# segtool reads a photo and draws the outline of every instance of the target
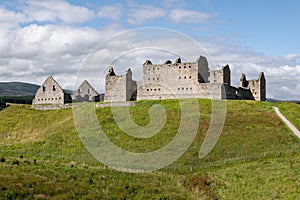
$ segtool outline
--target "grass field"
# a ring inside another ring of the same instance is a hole
[[[245,101],[227,101],[227,112],[225,124],[220,138],[215,147],[203,160],[198,158],[199,150],[209,126],[211,114],[211,100],[199,100],[200,114],[200,122],[196,138],[186,153],[172,164],[158,171],[138,174],[115,171],[97,161],[85,148],[81,142],[75,128],[71,109],[40,111],[33,110],[27,105],[12,105],[0,112],[0,199],[138,199],[295,199],[300,199],[300,142],[280,120],[271,107],[275,105],[299,128],[300,122],[299,105],[291,103],[276,103]],[[163,101],[141,101],[135,106],[130,108],[130,113],[134,122],[144,126],[151,121],[147,113],[151,106],[158,103],[166,108],[167,122],[161,131],[156,135],[147,139],[137,139],[122,132],[116,125],[110,108],[96,109],[96,114],[103,130],[109,139],[115,144],[127,150],[134,152],[149,152],[157,149],[169,143],[176,133],[180,120],[180,106],[176,100],[167,100]]]
[[[280,102],[276,105],[280,108],[280,110],[285,116],[288,119],[296,126],[299,131],[300,129],[300,104],[288,103]]]

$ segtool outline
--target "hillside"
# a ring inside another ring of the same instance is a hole
[[[225,124],[220,138],[214,149],[203,159],[198,159],[198,153],[209,125],[211,114],[211,100],[199,100],[201,118],[197,135],[192,145],[182,157],[167,167],[155,172],[135,174],[116,171],[100,163],[89,154],[81,142],[74,126],[72,109],[44,111],[31,110],[29,105],[14,105],[0,111],[0,199],[30,198],[41,199],[63,199],[70,198],[87,199],[91,198],[106,199],[249,199],[299,199],[300,171],[300,142],[280,120],[272,109],[273,104],[283,109],[283,113],[291,113],[288,117],[299,124],[299,114],[300,105],[289,103],[277,103],[246,101],[227,101],[227,114]],[[176,133],[180,120],[180,108],[177,100],[167,100],[163,101],[140,101],[137,106],[129,108],[133,120],[138,124],[144,126],[150,121],[148,111],[151,106],[158,103],[165,107],[167,115],[167,122],[160,133],[148,139],[138,139],[124,133],[116,126],[111,109],[107,108],[96,109],[96,114],[104,132],[111,141],[118,146],[133,152],[149,152],[168,144]]]
[[[0,96],[29,96],[34,95],[37,90],[39,87],[38,85],[30,84],[31,83],[15,82],[0,82]]]

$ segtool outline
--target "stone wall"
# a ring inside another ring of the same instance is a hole
[[[124,101],[122,102],[116,102],[100,103],[96,104],[96,108],[113,107],[111,106],[116,107],[122,107],[135,106],[136,104],[136,102],[130,101]]]
[[[152,98],[155,99],[165,99],[174,98],[177,96],[184,96],[188,97],[195,96],[199,82],[198,71],[198,62],[192,62],[182,63],[178,58],[174,63],[167,61],[163,64],[153,64],[150,62],[146,62],[143,66],[143,80],[138,82],[137,93],[137,99],[139,100]],[[203,59],[200,61],[203,62]]]
[[[57,82],[54,80],[52,76],[49,76],[37,91],[34,98],[32,103],[35,104],[64,104],[65,102],[65,96],[64,92]]]
[[[106,75],[104,101],[123,101],[136,100],[136,92],[137,88],[136,81],[132,81],[132,73],[130,69],[127,70],[125,75],[116,76],[112,68],[110,68],[110,72]]]
[[[262,71],[259,75],[259,78],[256,80],[249,80],[249,88],[251,91],[253,95],[255,100],[261,101],[265,101],[266,99],[266,83],[265,79],[264,74]]]
[[[52,110],[61,109],[72,108],[72,106],[71,105],[63,104],[54,104],[46,105],[38,104],[34,104],[30,107],[33,109],[38,110]]]
[[[254,100],[254,98],[250,90],[250,89],[245,88],[241,87],[236,87],[225,85],[224,85],[226,93],[226,97],[223,99],[239,99]]]
[[[210,82],[208,80],[209,75],[209,71],[207,59],[203,56],[201,56],[197,59],[196,63],[197,63],[198,74],[198,78],[199,82],[204,83]]]
[[[258,79],[251,80],[247,80],[245,74],[242,74],[240,81],[240,87],[245,88],[243,89],[248,89],[251,93],[254,99],[258,101],[265,101],[266,99],[266,82],[263,71],[259,75]]]
[[[229,86],[231,85],[231,72],[229,66],[230,65],[227,65],[222,67],[223,77],[223,83]]]
[[[120,75],[122,76],[106,76],[105,91],[104,101],[126,101],[126,76]]]
[[[136,100],[137,96],[137,85],[136,81],[133,81],[132,78],[132,72],[129,68],[126,72],[126,101],[129,101]]]
[[[230,69],[228,65],[224,66],[219,70],[213,70],[209,71],[207,61],[205,57],[201,56],[194,62],[181,63],[181,59],[177,58],[173,64],[172,61],[168,60],[163,64],[152,64],[152,62],[147,59],[143,65],[143,76],[142,80],[137,82],[132,80],[132,73],[129,68],[124,76],[116,76],[111,67],[106,77],[105,94],[105,101],[120,101],[137,100],[160,99],[189,98],[227,99],[246,99],[265,100],[265,79],[263,73],[261,74],[259,79],[247,81],[245,75],[242,76],[241,81],[241,85],[238,87],[232,87],[231,84]]]
[[[99,101],[99,95],[95,89],[90,85],[88,81],[85,80],[73,94],[72,97],[73,101],[81,101],[79,102],[86,101]]]
[[[230,74],[230,70],[228,65],[225,66],[224,66],[219,70],[210,70],[209,73],[208,81],[211,83],[222,83],[226,84],[230,86],[231,82]]]

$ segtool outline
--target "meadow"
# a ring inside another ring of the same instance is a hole
[[[300,141],[281,121],[271,106],[277,106],[286,117],[300,129],[300,104],[282,102],[276,103],[248,101],[226,101],[227,106],[225,123],[220,138],[212,151],[203,160],[198,157],[199,150],[209,127],[211,115],[211,100],[199,99],[200,121],[196,137],[190,147],[177,161],[162,169],[148,173],[129,173],[114,170],[95,159],[86,149],[79,137],[74,124],[72,109],[66,109],[42,111],[32,110],[29,105],[11,105],[0,112],[0,199],[148,199],[300,199]],[[136,106],[130,107],[130,115],[135,123],[145,127],[150,121],[148,110],[155,104],[159,104],[165,107],[167,118],[166,123],[160,132],[154,136],[146,139],[132,137],[123,132],[116,124],[111,108],[98,108],[94,111],[105,134],[115,145],[132,152],[151,152],[169,143],[177,132],[180,121],[181,110],[177,100],[163,100],[159,101],[139,101]]]

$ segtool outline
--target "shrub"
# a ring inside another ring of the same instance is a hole
[[[15,160],[11,163],[14,165],[19,165],[20,164],[18,160]]]

